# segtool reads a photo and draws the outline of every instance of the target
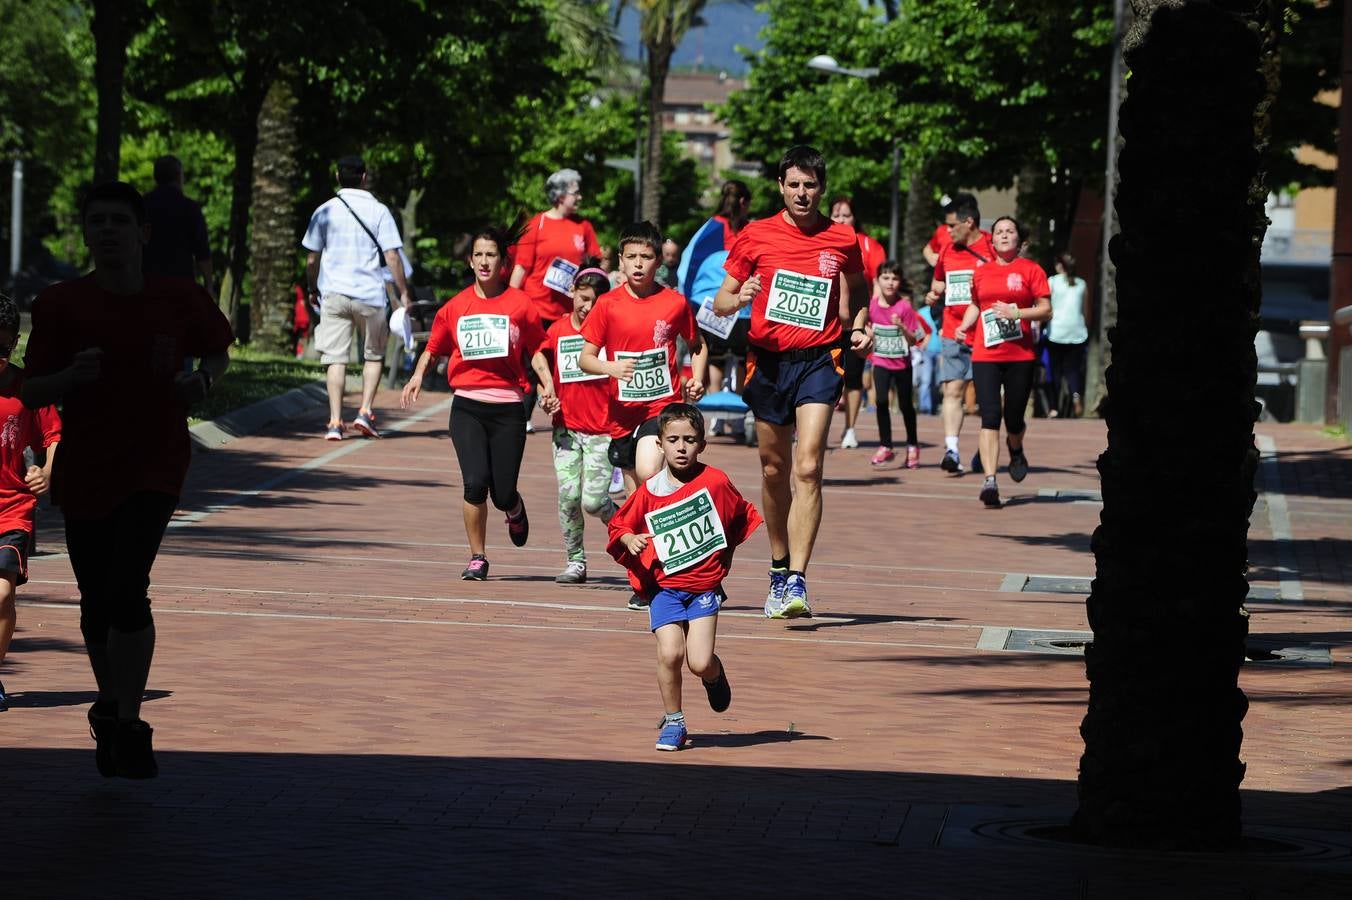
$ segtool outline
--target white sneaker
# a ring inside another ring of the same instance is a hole
[[[586,582],[587,578],[587,571],[585,562],[577,561],[569,561],[563,571],[555,577],[556,583],[565,584],[582,584]]]
[[[614,468],[608,491],[610,493],[621,493],[625,491],[625,486],[623,472],[620,468]]]
[[[530,434],[535,433],[535,428],[532,421],[528,420],[525,425],[525,433]]]
[[[854,428],[847,428],[842,437],[840,444],[841,449],[851,449],[858,448],[859,445]]]

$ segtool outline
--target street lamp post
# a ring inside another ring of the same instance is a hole
[[[890,200],[888,251],[890,259],[897,259],[897,250],[899,226],[900,141],[894,136],[892,147],[891,193]],[[831,55],[820,54],[810,59],[807,64],[809,68],[828,73],[867,79],[875,78],[881,70],[876,67],[864,67],[856,68],[840,66]]]

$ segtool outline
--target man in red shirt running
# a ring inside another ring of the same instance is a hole
[[[842,392],[841,334],[851,328],[850,348],[859,355],[870,352],[872,341],[867,325],[867,287],[856,234],[850,226],[833,222],[819,210],[826,185],[826,164],[818,150],[800,145],[789,150],[778,164],[778,180],[785,210],[745,226],[724,263],[727,276],[714,301],[714,312],[725,316],[751,305],[750,352],[743,398],[755,416],[763,479],[763,508],[772,554],[769,591],[764,608],[768,618],[790,618],[810,614],[805,574],[822,517],[821,483],[824,454],[833,409]]]

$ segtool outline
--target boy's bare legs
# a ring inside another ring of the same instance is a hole
[[[682,668],[686,660],[686,640],[685,623],[669,623],[656,629],[654,635],[657,641],[658,655],[658,680],[665,713],[671,715],[682,711]]]
[[[690,672],[706,682],[715,682],[721,671],[721,662],[714,652],[717,623],[717,614],[696,619],[687,623],[688,630],[685,636],[685,660]]]
[[[342,363],[328,364],[326,375],[326,385],[329,403],[329,427],[340,427],[342,420],[342,403],[346,380],[346,366]]]
[[[462,501],[464,523],[471,555],[486,555],[487,502],[475,504],[466,501]]]

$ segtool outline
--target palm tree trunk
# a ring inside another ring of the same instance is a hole
[[[272,82],[258,115],[257,148],[253,162],[251,265],[252,271],[251,342],[261,348],[283,352],[290,346],[290,319],[294,305],[292,286],[297,272],[297,244],[293,229],[294,205],[298,174],[297,159],[299,144],[295,123],[296,97],[290,73],[283,71]]]
[[[1085,653],[1090,688],[1074,828],[1085,840],[1119,846],[1203,849],[1231,847],[1240,839],[1241,724],[1248,707],[1237,677],[1245,657],[1248,521],[1254,502],[1255,336],[1260,295],[1258,250],[1265,227],[1265,188],[1257,144],[1263,137],[1272,70],[1263,68],[1266,2],[1134,0],[1138,25],[1127,47],[1132,89],[1121,110],[1122,147],[1117,205],[1122,231],[1111,241],[1118,297],[1118,323],[1111,329],[1112,363],[1107,373],[1108,448],[1099,461],[1104,507],[1092,544],[1098,567],[1087,609],[1095,640]]]
[[[923,249],[934,232],[936,207],[934,196],[934,186],[926,166],[919,166],[910,176],[904,214],[899,252],[904,273],[916,292],[917,300],[922,299],[930,284],[931,271],[923,256]]]
[[[663,106],[665,87],[674,47],[669,41],[657,41],[647,45],[648,80],[649,86],[647,135],[643,173],[641,214],[643,219],[661,228],[661,219],[663,139]]]
[[[128,37],[123,8],[124,4],[115,0],[94,0],[91,28],[95,43],[95,77],[97,96],[97,124],[93,178],[95,184],[118,179],[120,167],[120,147],[124,106],[123,87]]]

